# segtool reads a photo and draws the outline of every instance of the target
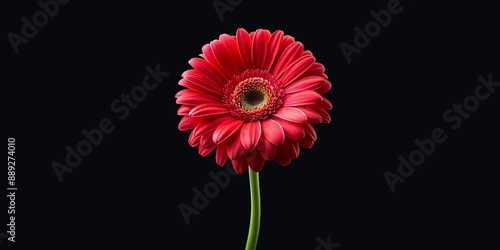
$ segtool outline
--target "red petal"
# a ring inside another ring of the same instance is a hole
[[[196,126],[200,121],[199,119],[192,117],[184,116],[180,121],[178,125],[178,129],[181,131],[185,131],[190,130],[196,127]]]
[[[232,116],[228,115],[223,115],[221,116],[216,116],[208,118],[203,120],[203,122],[200,122],[198,126],[196,126],[196,131],[195,136],[206,134],[204,133],[212,132],[220,125],[226,121],[232,119]]]
[[[215,130],[212,137],[213,141],[217,144],[225,140],[234,133],[237,132],[242,125],[243,121],[236,119],[233,118],[219,125]]]
[[[281,118],[281,119],[297,123],[302,123],[307,122],[307,116],[301,111],[300,110],[293,107],[284,107],[279,109],[272,115],[275,117]]]
[[[217,146],[216,153],[215,157],[217,165],[221,166],[225,165],[228,159],[227,152],[226,153],[227,147],[227,141],[224,141]]]
[[[216,67],[212,64],[205,60],[198,58],[194,58],[188,61],[188,63],[197,71],[211,80],[215,82],[220,86],[224,86],[229,80],[221,71],[220,69]]]
[[[232,160],[232,164],[235,171],[235,172],[239,174],[243,174],[247,169],[248,165],[246,160],[241,158],[240,159]]]
[[[249,69],[253,67],[251,57],[252,50],[251,52],[252,40],[248,33],[245,29],[241,28],[240,27],[237,31],[236,38],[237,43],[240,54],[242,59],[245,64],[245,68]]]
[[[307,56],[305,55],[309,56],[313,56],[312,52],[310,50],[307,50],[303,51],[303,52],[301,56]]]
[[[279,58],[275,68],[274,68],[273,72],[272,72],[275,77],[280,77],[291,62],[293,62],[298,59],[301,55],[303,50],[303,44],[299,42],[294,42],[287,47],[283,53]]]
[[[204,135],[200,137],[200,144],[198,148],[199,154],[203,157],[207,155],[215,149],[217,145],[213,142],[210,135]]]
[[[327,80],[327,81],[324,82],[322,86],[317,89],[314,90],[316,91],[320,94],[324,94],[329,91],[332,87],[332,86],[331,82]]]
[[[295,38],[289,35],[284,35],[279,49],[278,56],[281,56],[286,49],[293,43],[295,42]]]
[[[333,105],[332,104],[328,99],[324,98],[322,98],[324,99],[320,102],[310,106],[313,108],[317,108],[329,110],[333,109]]]
[[[303,77],[314,76],[320,76],[326,78],[324,79],[328,79],[328,77],[325,73],[324,75],[325,70],[324,66],[321,63],[315,62],[308,70],[306,73],[304,73]]]
[[[266,60],[264,64],[263,69],[269,71],[271,67],[275,61],[275,59],[279,51],[279,48],[283,38],[284,33],[280,30],[278,30],[273,33],[270,38],[268,43]]]
[[[323,99],[321,103],[323,104],[323,108],[329,110],[333,109],[333,105],[332,104],[328,99],[324,98]]]
[[[261,136],[261,132],[262,130],[260,121],[250,121],[252,122],[248,122],[244,123],[241,129],[240,134],[240,139],[243,146],[246,150],[253,150],[259,141],[259,140]]]
[[[262,29],[262,30],[264,33],[266,37],[267,42],[270,38],[271,36],[272,35],[270,31],[266,29]]]
[[[294,107],[297,109],[303,112],[306,114],[308,123],[314,123],[316,124],[321,123],[321,122],[323,119],[317,112],[312,109],[308,107]]]
[[[218,63],[225,74],[230,78],[231,78],[235,75],[239,75],[239,70],[237,65],[234,59],[234,57],[229,50],[221,41],[215,40],[210,43],[211,48],[215,56]]]
[[[282,144],[284,142],[285,136],[284,130],[281,125],[281,124],[276,121],[272,119],[269,119],[262,121],[262,133],[265,138],[271,143],[278,146]]]
[[[218,83],[211,80],[195,70],[191,69],[186,71],[182,74],[183,79],[179,80],[179,85],[197,90],[200,90],[201,93],[203,90],[207,90],[212,93],[218,96],[222,95],[222,88],[226,83]]]
[[[257,149],[261,155],[265,160],[269,160],[269,161],[274,159],[276,154],[277,148],[273,144],[263,137],[261,137],[259,144],[259,145],[257,148]]]
[[[309,56],[303,56],[288,67],[283,75],[280,79],[280,81],[283,87],[287,87],[286,86],[294,81],[306,72],[311,66],[314,62],[316,58]]]
[[[195,117],[213,115],[229,113],[230,111],[225,107],[221,104],[209,103],[205,104],[201,104],[197,106],[196,106],[189,112],[189,116]]]
[[[314,108],[314,109],[317,113],[321,115],[322,119],[323,124],[324,123],[328,123],[327,124],[331,122],[331,118],[329,114],[328,114],[326,110],[317,108]]]
[[[177,114],[181,116],[186,116],[188,115],[190,110],[194,107],[191,106],[183,105],[179,107],[177,111]]]
[[[184,94],[190,92],[188,91],[193,91],[188,89],[184,89],[179,91],[175,94],[175,98],[177,98]]]
[[[211,45],[209,44],[205,44],[202,48],[203,55],[202,53],[200,56],[209,62],[213,65],[217,65],[217,61],[215,56],[211,48]]]
[[[311,124],[307,123],[303,126],[305,133],[305,139],[315,141],[317,140],[317,134],[315,130]]]
[[[299,142],[299,146],[301,146],[301,147],[309,149],[313,147],[314,143],[314,141],[313,140],[309,140],[305,139],[300,141]]]
[[[238,67],[239,71],[239,73],[241,73],[246,70],[246,68],[242,58],[241,57],[236,40],[235,36],[230,36],[226,34],[222,34],[219,38],[222,43],[229,49]]]
[[[196,136],[195,137],[194,132],[193,130],[190,134],[190,135],[188,139],[188,144],[192,147],[198,146],[200,143],[200,136]]]
[[[294,140],[286,139],[282,146],[281,147],[280,146],[278,150],[283,153],[288,157],[292,159],[296,159],[298,156],[300,151],[298,142]]]
[[[214,150],[216,146],[212,146],[214,147],[208,148],[198,147],[198,151],[201,156],[204,157],[209,154]]]
[[[283,53],[287,47],[291,44],[295,42],[295,39],[289,35],[284,35],[286,36],[283,36],[281,43],[279,46],[279,48],[277,54],[274,59],[270,69],[269,72],[275,72],[275,70],[274,70],[279,58],[280,58]]]
[[[217,145],[213,142],[211,134],[205,134],[200,137],[200,147],[207,148],[211,148]]]
[[[316,92],[312,90],[307,90],[300,92],[287,95],[286,95],[283,101],[283,106],[287,107],[294,106],[303,106],[312,105],[321,102],[323,98],[321,95]]]
[[[326,79],[322,77],[318,76],[309,76],[311,77],[302,78],[292,83],[285,88],[285,93],[288,94],[299,92],[306,90],[316,90],[320,88],[325,85]]]
[[[251,50],[252,52],[252,56],[253,68],[258,69],[262,69],[264,65],[266,59],[267,47],[268,39],[267,35],[265,31],[261,29],[258,29],[255,34],[253,38]]]
[[[246,153],[246,151],[242,144],[238,134],[234,134],[233,136],[226,140],[228,144],[227,149],[227,153],[229,158],[232,159],[236,159],[241,158],[244,153]]]
[[[252,159],[248,160],[247,161],[249,166],[252,170],[256,172],[260,172],[262,169],[264,165],[265,161],[260,154],[257,153]]]
[[[285,133],[285,136],[296,141],[304,139],[305,135],[305,130],[304,132],[303,124],[299,124],[276,118],[276,121],[280,123]]]
[[[185,89],[189,91],[187,91],[179,96],[177,97],[176,102],[178,104],[183,104],[195,106],[196,105],[210,103],[221,103],[221,99],[192,90],[188,89]]]
[[[178,84],[189,89],[209,95],[217,97],[221,96],[222,93],[218,92],[217,93],[212,91],[207,88],[208,84],[206,84],[202,86],[196,84],[185,79],[181,79]],[[176,99],[177,97],[178,93],[177,95],[176,93]]]
[[[291,158],[287,156],[283,153],[279,151],[276,153],[275,162],[282,166],[288,166],[290,164],[291,160]]]

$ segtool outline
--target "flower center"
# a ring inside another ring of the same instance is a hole
[[[248,91],[243,95],[243,100],[244,104],[245,104],[251,108],[257,107],[264,105],[267,100],[267,96],[260,90],[256,89],[252,89]]]
[[[224,105],[230,110],[232,115],[239,119],[246,121],[265,120],[269,115],[273,113],[282,105],[284,94],[283,89],[279,87],[278,80],[266,71],[260,70],[248,70],[230,80],[224,90]]]

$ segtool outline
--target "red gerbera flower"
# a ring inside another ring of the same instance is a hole
[[[326,110],[332,109],[332,104],[321,95],[332,89],[326,73],[324,66],[317,62],[309,50],[304,50],[303,44],[279,30],[272,33],[268,30],[260,29],[249,33],[240,27],[235,35],[222,34],[219,38],[202,47],[201,58],[193,58],[188,63],[194,68],[184,71],[178,84],[187,88],[176,93],[176,103],[181,105],[177,114],[183,116],[178,126],[181,131],[192,130],[188,142],[193,147],[198,146],[200,155],[205,156],[215,150],[216,163],[222,166],[230,159],[236,172],[241,174],[245,172],[248,166],[257,173],[262,169],[265,161],[274,161],[284,167],[299,156],[299,147],[311,148],[318,136],[311,124],[328,123],[332,120]]]

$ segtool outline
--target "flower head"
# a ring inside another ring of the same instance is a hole
[[[272,33],[268,30],[260,29],[249,33],[240,27],[235,35],[222,34],[219,38],[203,46],[200,58],[193,58],[188,63],[193,67],[183,72],[179,85],[186,88],[176,93],[176,103],[181,105],[177,114],[183,116],[178,126],[181,131],[192,130],[187,143],[194,147],[198,146],[199,155],[205,156],[215,150],[216,163],[222,166],[230,159],[237,173],[244,173],[249,165],[257,173],[262,169],[265,161],[274,161],[280,165],[285,166],[298,157],[300,147],[311,148],[318,136],[311,124],[328,123],[332,120],[326,110],[332,109],[332,104],[322,95],[332,88],[325,71],[324,66],[316,61],[311,52],[304,49],[303,44],[279,30]]]

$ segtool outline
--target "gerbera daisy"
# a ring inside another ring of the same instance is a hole
[[[311,124],[328,123],[332,120],[326,110],[332,109],[332,104],[323,95],[332,88],[325,71],[324,66],[316,61],[312,53],[292,37],[279,30],[272,33],[268,30],[260,29],[249,33],[241,27],[235,35],[222,34],[219,38],[203,46],[200,58],[193,58],[188,63],[193,67],[183,72],[179,85],[186,88],[176,93],[176,103],[181,105],[177,114],[183,116],[178,127],[182,131],[192,130],[187,143],[194,147],[198,146],[200,156],[205,156],[215,150],[215,160],[218,165],[223,166],[230,159],[235,171],[240,174],[245,172],[248,166],[255,172],[261,171],[265,161],[274,161],[280,165],[285,166],[298,157],[300,147],[311,148],[317,138],[315,130]]]

